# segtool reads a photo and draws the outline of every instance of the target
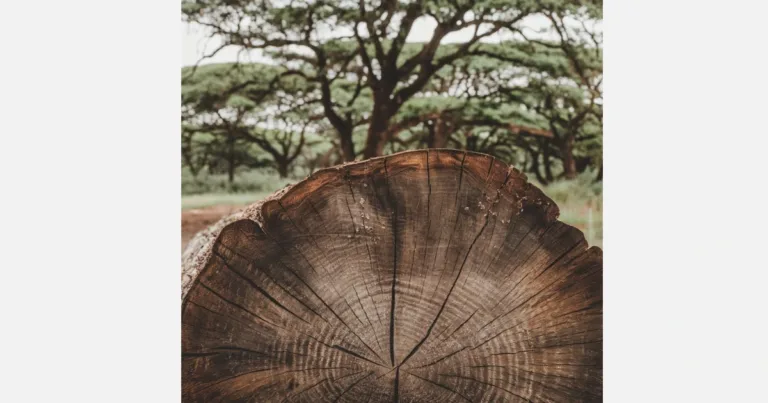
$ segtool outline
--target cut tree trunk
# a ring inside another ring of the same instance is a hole
[[[519,172],[492,157],[474,153],[435,149],[412,151],[322,170],[224,222],[191,252],[183,269],[182,312],[182,395],[185,402],[233,401],[360,402],[583,402],[602,401],[602,251],[596,247],[589,248],[581,231],[557,221],[558,207]]]

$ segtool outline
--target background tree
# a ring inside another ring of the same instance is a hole
[[[314,1],[186,0],[183,4],[183,12],[187,20],[207,27],[224,42],[210,56],[229,45],[248,50],[259,49],[286,69],[282,74],[299,76],[316,85],[312,90],[311,100],[320,104],[324,116],[337,133],[341,152],[346,161],[357,157],[353,135],[361,124],[367,124],[362,156],[366,158],[382,154],[391,137],[390,124],[405,103],[427,87],[441,69],[465,58],[488,54],[480,40],[496,34],[507,33],[528,42],[522,21],[527,17],[537,15],[557,15],[561,20],[599,18],[601,2],[551,1],[382,1]],[[405,44],[415,22],[419,18],[429,19],[437,24],[429,41],[418,44]],[[467,40],[449,47],[441,46],[449,34],[464,30],[472,34]],[[361,106],[357,101],[367,98],[370,103],[368,111],[358,115],[353,109]]]
[[[545,144],[555,146],[562,163],[563,175],[570,180],[588,164],[601,166],[601,154],[598,150],[602,145],[602,41],[601,34],[581,20],[581,27],[568,26],[565,15],[558,12],[547,12],[547,16],[561,41],[555,43],[533,40],[533,44],[539,47],[537,54],[548,54],[544,47],[555,54],[562,64],[564,59],[567,68],[552,68],[544,64],[531,66],[527,85],[514,87],[503,86],[501,91],[509,102],[519,102],[547,119],[549,128],[554,138],[552,142]],[[516,62],[505,57],[498,57],[503,61]],[[545,158],[545,166],[549,169],[548,158]],[[548,173],[548,180],[552,179]]]
[[[266,65],[256,64],[242,65],[222,64],[202,66],[194,75],[185,78],[182,93],[183,115],[183,141],[182,151],[187,164],[194,176],[205,165],[214,170],[223,164],[231,184],[234,179],[235,170],[240,166],[254,167],[273,166],[281,177],[287,177],[291,165],[301,153],[307,139],[307,130],[313,120],[303,98],[306,88],[306,82],[286,77],[281,69]]]
[[[185,125],[182,128],[182,134],[181,149],[183,166],[188,167],[193,176],[197,177],[198,173],[205,167],[208,166],[212,152],[211,145],[214,137],[208,133],[202,133],[195,128]]]
[[[493,154],[509,163],[522,164],[543,184],[554,180],[555,165],[569,179],[590,166],[599,167],[601,159],[601,55],[598,46],[572,42],[568,43],[537,41],[507,41],[496,44],[484,44],[478,48],[476,56],[464,59],[441,70],[431,84],[404,105],[388,129],[393,139],[392,151],[420,146],[461,148]],[[576,62],[579,69],[572,68]]]

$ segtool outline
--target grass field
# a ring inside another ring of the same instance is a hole
[[[263,199],[275,191],[298,180],[279,179],[275,176],[259,172],[247,172],[236,177],[236,192],[226,192],[226,179],[220,176],[208,176],[191,183],[190,178],[183,175],[182,194],[194,190],[200,193],[182,195],[182,228],[184,244],[198,231],[213,223],[220,218],[244,206]],[[602,247],[602,183],[592,183],[592,176],[588,174],[571,181],[561,181],[545,186],[536,185],[558,204],[561,212],[560,220],[580,229],[591,246]]]
[[[197,209],[220,205],[226,205],[237,206],[246,205],[261,200],[272,193],[271,191],[261,191],[257,192],[235,193],[212,193],[189,195],[182,195],[182,210]]]

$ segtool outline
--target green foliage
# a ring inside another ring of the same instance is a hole
[[[604,183],[595,181],[595,172],[587,170],[572,180],[559,180],[543,186],[534,179],[529,179],[531,183],[540,187],[544,193],[556,203],[560,210],[560,220],[576,227],[583,231],[590,246],[602,247],[603,232],[602,227],[603,203],[602,196]]]
[[[267,164],[285,176],[348,160],[421,147],[446,146],[490,153],[508,162],[520,163],[525,171],[546,183],[602,167],[602,61],[601,36],[592,23],[603,17],[601,0],[431,0],[385,4],[373,0],[349,1],[306,0],[271,2],[251,0],[182,0],[182,11],[186,21],[201,23],[217,32],[225,45],[260,51],[272,61],[268,63],[215,64],[183,69],[182,106],[185,132],[181,149],[191,171],[254,168]],[[438,25],[431,39],[423,43],[407,42],[413,20],[429,19]],[[543,17],[551,23],[546,41],[523,27],[523,20],[530,16]],[[447,34],[463,30],[472,33],[472,39],[451,44],[444,41]],[[494,32],[505,34],[502,42],[485,41]]]
[[[200,172],[197,176],[193,176],[188,168],[182,168],[182,195],[214,194],[227,193],[255,193],[269,194],[291,183],[295,183],[296,179],[285,178],[281,178],[273,171],[262,169],[244,169],[236,172],[233,183],[229,183],[228,179],[226,174],[212,174],[206,171]]]
[[[603,183],[595,180],[596,173],[591,170],[588,170],[578,175],[574,180],[559,180],[546,185],[539,183],[534,178],[529,178],[529,181],[540,187],[545,187],[547,196],[555,200],[558,204],[569,205],[582,205],[591,206],[602,211],[602,193]]]
[[[294,160],[298,158],[306,141],[305,130],[296,133],[296,123],[309,121],[308,111],[290,104],[314,87],[301,76],[294,74],[287,75],[283,68],[262,64],[215,64],[182,69],[182,105],[183,115],[182,154],[186,165],[196,175],[204,165],[215,171],[233,171],[242,166],[254,168],[272,165],[283,175],[287,175]],[[287,131],[276,127],[288,127]]]

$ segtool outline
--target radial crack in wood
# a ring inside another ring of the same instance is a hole
[[[407,152],[323,170],[212,228],[184,257],[182,300],[182,395],[185,402],[238,401],[269,402],[540,402],[587,402],[602,401],[602,250],[588,246],[581,231],[557,221],[558,207],[516,170],[487,155],[436,149]]]

